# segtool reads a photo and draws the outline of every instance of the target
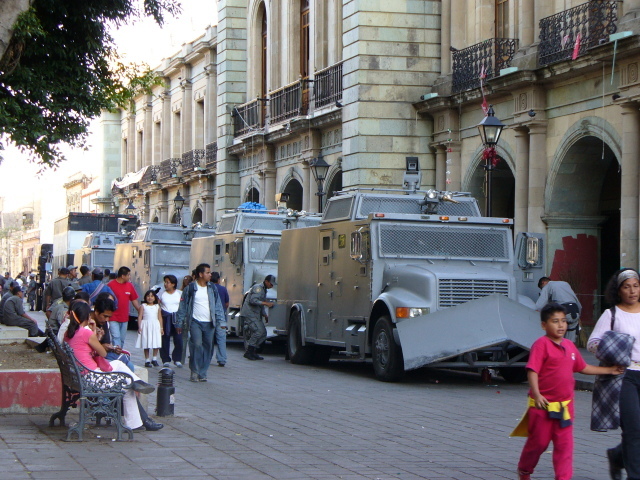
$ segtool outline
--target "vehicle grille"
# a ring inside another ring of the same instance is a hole
[[[509,285],[507,280],[491,280],[469,279],[439,279],[439,308],[445,308],[465,303],[472,300],[495,294],[499,294],[508,296],[509,290]]]

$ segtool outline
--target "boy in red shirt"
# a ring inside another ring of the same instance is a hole
[[[572,421],[574,414],[573,398],[575,385],[574,372],[594,375],[611,374],[616,375],[624,372],[624,367],[599,367],[586,364],[574,343],[564,338],[567,329],[566,310],[561,304],[551,303],[542,308],[540,312],[542,329],[547,333],[533,344],[527,365],[529,382],[528,437],[523,449],[518,466],[519,480],[529,480],[541,456],[552,440],[554,445],[552,458],[556,480],[571,480],[573,471],[573,432]]]

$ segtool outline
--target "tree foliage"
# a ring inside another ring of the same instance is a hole
[[[145,15],[153,17],[161,26],[167,14],[174,15],[180,11],[180,4],[173,0],[34,0],[30,9],[22,14],[14,26],[13,36],[8,48],[0,62],[0,134],[7,137],[34,160],[48,166],[56,166],[64,159],[59,148],[61,143],[82,148],[87,138],[89,121],[98,116],[102,110],[129,106],[133,97],[140,92],[150,92],[151,87],[160,81],[147,65],[126,66],[118,61],[113,39],[108,32],[109,25],[117,26]]]

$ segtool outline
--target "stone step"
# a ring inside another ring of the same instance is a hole
[[[28,331],[22,328],[3,325],[0,325],[0,345],[3,345],[20,342],[24,342],[28,337]]]

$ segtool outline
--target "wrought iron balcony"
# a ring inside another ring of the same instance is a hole
[[[455,93],[480,87],[480,77],[483,73],[486,81],[499,75],[501,69],[511,67],[511,62],[518,47],[518,40],[507,38],[493,38],[460,50],[453,52],[453,67],[452,92]]]
[[[259,99],[256,99],[236,107],[233,112],[234,122],[234,136],[236,137],[244,135],[251,131],[262,127],[263,123],[263,118],[261,110],[263,101]]]
[[[205,167],[208,169],[213,169],[216,167],[217,155],[217,142],[206,145],[206,152]]]
[[[175,158],[167,159],[161,162],[160,166],[159,179],[160,183],[163,183],[172,178],[178,178],[178,169],[181,163],[181,159]]]
[[[578,55],[584,54],[588,49],[597,45],[603,40],[608,40],[609,35],[617,31],[617,1],[610,1],[592,0],[588,2],[540,20],[540,42],[538,48],[538,64],[542,66],[572,58],[574,49],[579,42]]]
[[[149,189],[151,185],[156,185],[158,182],[158,174],[160,167],[159,165],[152,165],[148,167],[140,181],[140,187],[145,190]]]
[[[181,162],[182,168],[182,172],[187,175],[193,172],[201,171],[205,169],[205,164],[204,160],[205,156],[205,150],[201,149],[195,149],[188,152],[183,153]]]
[[[320,108],[328,105],[332,105],[342,99],[343,86],[342,81],[342,62],[341,62],[316,72],[314,76],[314,88],[315,108]]]
[[[297,81],[269,93],[269,100],[270,123],[276,124],[307,113],[308,103],[308,82],[305,78]]]

